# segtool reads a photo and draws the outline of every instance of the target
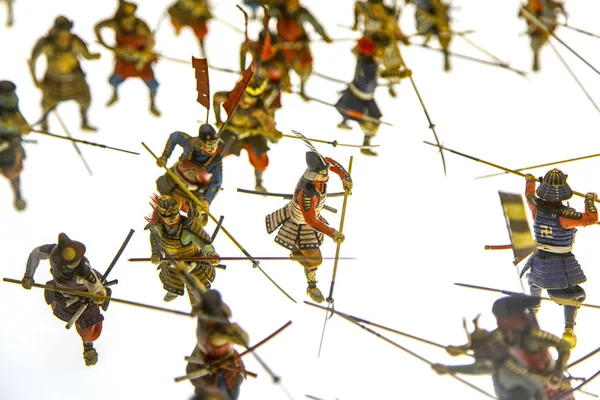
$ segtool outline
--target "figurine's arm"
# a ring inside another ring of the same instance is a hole
[[[45,260],[50,258],[51,251],[55,248],[56,244],[48,244],[35,248],[30,254],[28,258],[25,272],[24,277],[31,279],[33,283],[33,278],[41,260]]]
[[[301,189],[298,193],[296,199],[299,205],[303,215],[305,221],[308,226],[321,232],[328,236],[332,237],[336,230],[334,228],[330,227],[320,220],[316,214],[316,206],[318,202],[318,197],[306,194],[304,189]]]
[[[43,54],[47,52],[48,47],[46,37],[39,39],[35,45],[32,51],[31,57],[28,63],[31,76],[36,87],[40,88],[42,83],[37,79],[36,74],[36,70],[35,70],[38,58]]]
[[[535,177],[528,175],[526,182],[525,196],[532,215],[535,219],[535,217],[539,203],[539,199],[537,198],[535,194],[536,182]]]
[[[190,238],[193,243],[201,249],[202,253],[208,256],[215,255],[216,251],[210,242],[211,238],[201,225],[197,220],[192,220],[186,227],[192,234]]]
[[[87,44],[80,38],[78,36],[74,36],[73,44],[73,48],[75,52],[77,52],[82,55],[85,59],[90,60],[95,60],[100,58],[100,53],[91,53],[88,48]]]
[[[223,122],[221,116],[221,104],[226,101],[229,95],[229,92],[222,91],[220,92],[216,92],[213,96],[213,110],[217,124],[217,126],[221,126]]]
[[[477,375],[485,375],[493,373],[493,365],[491,361],[485,360],[476,360],[473,364],[448,366],[447,367],[450,372],[454,374]]]
[[[328,36],[323,27],[318,21],[308,10],[304,9],[300,14],[300,22],[308,22],[323,39],[325,42],[330,43],[332,42],[331,38]]]
[[[585,212],[581,213],[569,208],[565,208],[560,211],[559,222],[562,227],[566,229],[571,229],[580,226],[586,226],[598,223],[598,214],[595,205],[595,201],[598,196],[594,193],[587,193],[584,200],[585,204]]]
[[[140,20],[139,20],[137,29],[137,33],[145,38],[145,50],[148,51],[152,51],[154,47],[155,43],[155,41],[154,36],[149,27],[144,21]]]
[[[222,185],[223,179],[223,167],[222,160],[211,165],[207,169],[207,171],[212,174],[212,177],[209,185],[204,194],[204,199],[210,204],[214,199],[217,194],[220,190]]]
[[[166,144],[163,152],[159,160],[164,160],[165,163],[171,155],[176,145],[178,145],[185,149],[187,141],[190,139],[190,136],[183,132],[179,131],[174,131],[169,137]]]
[[[112,18],[100,22],[94,26],[94,32],[97,39],[100,44],[106,48],[114,51],[114,47],[109,46],[103,39],[100,32],[103,28],[110,28],[116,31],[117,29],[116,23],[114,19]]]
[[[524,348],[532,352],[536,352],[543,348],[547,348],[551,347],[555,348],[558,354],[558,359],[556,360],[555,367],[553,374],[561,378],[571,353],[571,349],[570,345],[567,341],[547,332],[537,329],[530,332],[524,339]]]
[[[76,279],[77,283],[83,284],[91,294],[106,296],[106,290],[99,279],[94,271],[91,267],[88,260],[84,257],[80,264],[78,269],[78,273]]]
[[[352,30],[357,30],[360,18],[364,11],[363,3],[359,0],[356,0],[354,7],[354,23],[352,27]]]

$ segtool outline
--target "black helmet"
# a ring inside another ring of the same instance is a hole
[[[541,182],[536,191],[537,196],[542,199],[549,202],[557,202],[569,199],[573,196],[572,190],[567,182],[568,175],[555,168],[550,171],[542,178],[539,178]]]
[[[541,300],[539,297],[524,295],[520,295],[516,296],[509,296],[501,298],[495,301],[492,308],[492,312],[496,318],[500,318],[519,315],[525,310],[539,306]]]

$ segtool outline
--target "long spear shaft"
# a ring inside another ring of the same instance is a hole
[[[89,174],[91,176],[93,175],[92,171],[86,160],[83,155],[76,142],[72,141],[72,144],[79,157],[83,163]],[[62,118],[58,112],[55,107],[53,111],[58,121],[66,135],[71,139],[73,139],[73,138],[67,126]]]
[[[55,134],[46,131],[33,129],[30,131],[40,134],[56,138],[84,144],[92,146],[99,147],[106,149],[113,150],[130,154],[136,155],[140,155],[140,153],[113,147],[102,144],[97,143],[84,140],[77,139]]]
[[[567,369],[571,368],[591,357],[599,352],[600,352],[600,347],[596,349],[582,357],[575,361],[567,365],[568,366],[564,369]]]
[[[506,68],[511,70],[525,78],[527,78],[527,72],[509,68],[509,63],[501,59],[486,49],[480,46],[472,40],[463,34],[458,34],[463,40],[484,54],[485,54],[493,59],[497,62],[499,67]]]
[[[527,175],[517,170],[513,170],[478,158],[451,149],[444,146],[440,146],[445,150],[450,152],[475,161],[485,164],[512,174],[517,175],[523,177]],[[573,190],[573,194],[582,197],[586,197],[583,193]],[[427,144],[434,147],[438,147],[438,145],[430,142],[424,141],[423,143]],[[600,203],[600,200],[597,199],[594,201]]]
[[[537,26],[545,32],[553,37],[573,54],[598,74],[600,75],[600,71],[597,69],[568,45],[562,40],[553,32],[550,31],[545,24],[544,24],[534,15],[530,12],[524,7],[521,8],[522,13],[526,18]]]
[[[209,257],[182,257],[180,258],[176,257],[172,259],[175,261],[207,261],[212,259]],[[255,260],[277,261],[282,260],[292,260],[290,257],[254,257]],[[293,260],[327,260],[334,259],[333,257],[295,257]],[[218,257],[224,261],[246,261],[249,259],[246,257]],[[152,260],[149,258],[131,258],[127,261],[134,262],[148,262]],[[350,257],[340,257],[340,259],[349,260],[356,258]]]
[[[557,23],[557,25],[562,26],[577,32],[596,38],[600,38],[600,35],[589,32],[572,26],[565,23]]]
[[[242,252],[252,263],[254,267],[258,269],[262,274],[288,298],[295,303],[297,302],[288,294],[259,266],[259,262],[252,257],[249,253],[231,234],[223,225],[221,229],[225,234]],[[192,192],[187,187],[170,169],[165,166],[163,168],[169,175],[197,206],[201,208],[216,224],[218,220],[208,210],[204,208],[202,204]],[[159,159],[146,144],[142,142],[142,146],[150,153],[155,160]]]
[[[426,363],[431,366],[433,363],[425,358],[414,352],[406,348],[384,336],[360,323],[340,313],[335,310],[330,310],[334,313],[340,315],[340,316],[353,324],[358,326],[370,333],[378,337],[397,348],[422,361]],[[449,376],[459,381],[475,390],[489,398],[496,399],[496,398],[483,390],[472,384],[466,381],[454,374],[450,373]],[[325,307],[312,303],[304,301],[305,304],[321,309],[330,311],[329,309]]]

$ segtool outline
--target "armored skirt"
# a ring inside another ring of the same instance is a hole
[[[166,173],[158,178],[156,182],[158,191],[162,195],[176,195],[186,200],[189,204],[193,204],[193,202],[186,193],[168,173]],[[188,184],[188,189],[197,197],[201,200],[204,196],[204,194],[210,183],[211,182],[201,185],[196,185]],[[169,169],[181,180],[186,183],[186,179],[180,174],[176,166],[177,164]]]
[[[205,37],[208,32],[206,24],[208,19],[205,15],[201,17],[193,15],[191,10],[183,7],[179,2],[168,8],[168,12],[175,27],[180,28],[183,26],[189,26],[193,29],[196,36],[201,40]]]
[[[184,283],[175,269],[172,267],[170,262],[163,262],[161,265],[161,270],[159,275],[160,279],[163,284],[163,288],[169,292],[179,295],[184,295]],[[197,264],[188,272],[208,288],[210,287],[215,278],[215,270],[212,266],[204,264]]]
[[[66,74],[57,74],[47,73],[44,78],[42,84],[44,95],[50,102],[57,102],[71,100],[75,100],[81,103],[89,103],[91,98],[89,87],[85,79],[85,75],[81,69],[78,68],[71,72]]]
[[[293,221],[290,216],[289,208],[290,204],[266,216],[266,227],[269,234],[280,228],[277,235],[274,240],[280,245],[290,250],[297,248],[303,250],[317,249],[322,245],[324,238],[323,233],[305,224],[299,224]],[[329,224],[320,214],[318,218],[326,224]]]
[[[374,99],[366,100],[361,99],[354,94],[350,88],[348,88],[342,92],[342,96],[335,105],[336,108],[344,118],[359,122],[363,122],[365,120],[348,113],[348,111],[354,111],[375,119],[381,118],[382,114]]]
[[[0,168],[9,168],[17,166],[19,168],[19,172],[22,168],[22,160],[25,159],[25,153],[23,148],[20,142],[13,142],[9,147],[3,150],[0,150]],[[0,144],[4,142],[0,142]]]
[[[234,140],[227,154],[233,154],[239,156],[243,148],[249,147],[255,154],[260,155],[265,154],[270,149],[267,144],[267,140],[265,136],[261,135],[253,135],[242,139],[238,139],[236,135],[232,132],[226,129],[220,136],[224,143],[228,143],[228,142],[232,136]]]
[[[530,270],[527,276],[530,283],[539,287],[546,289],[562,289],[585,282],[587,279],[574,255],[570,252],[561,254],[547,252],[542,250],[539,250],[531,256],[525,265],[523,272]]]

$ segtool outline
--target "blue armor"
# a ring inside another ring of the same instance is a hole
[[[575,237],[576,229],[563,229],[559,222],[559,218],[560,208],[546,208],[538,207],[533,226],[536,242],[540,244],[553,246],[568,247],[573,245]]]

